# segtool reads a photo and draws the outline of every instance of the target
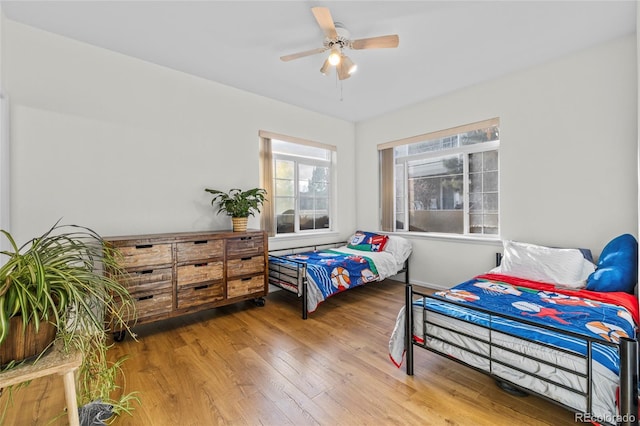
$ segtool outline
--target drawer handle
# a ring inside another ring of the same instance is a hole
[[[253,278],[250,277],[248,278],[242,278],[241,281],[249,281]]]
[[[207,244],[208,241],[206,240],[201,240],[197,241],[194,241],[193,244]]]
[[[140,271],[139,273],[140,275],[151,274],[153,273],[153,270],[143,270],[145,271]]]
[[[194,287],[194,290],[200,290],[205,289],[209,287],[209,285],[202,285]]]
[[[144,296],[137,298],[137,301],[142,301],[151,299],[155,296],[153,295],[146,295],[148,296]]]
[[[242,261],[247,261],[252,259],[252,257],[251,256],[247,257],[241,258]]]
[[[251,237],[241,237],[240,240],[246,240],[244,241],[248,240],[250,240],[253,238]]]
[[[192,266],[196,267],[200,267],[207,266],[207,263],[197,263],[199,264],[195,264]]]
[[[135,248],[138,249],[147,249],[153,247],[153,245],[151,244],[145,244],[141,245],[136,245]]]

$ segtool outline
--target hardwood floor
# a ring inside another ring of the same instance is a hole
[[[138,342],[128,338],[112,348],[114,358],[126,354],[131,357],[124,363],[127,392],[138,390],[141,402],[130,416],[126,414],[116,419],[115,425],[482,425],[574,425],[574,414],[535,396],[515,397],[500,390],[491,378],[455,362],[422,350],[415,351],[415,376],[407,376],[403,368],[397,369],[388,358],[388,339],[404,297],[404,284],[388,280],[383,283],[353,289],[327,300],[304,322],[300,317],[300,302],[291,294],[280,291],[269,294],[265,308],[256,307],[250,302],[224,307],[137,328]],[[14,393],[14,403],[7,413],[6,425],[43,425],[60,413],[64,403],[62,378],[52,377],[33,381],[30,386]],[[66,424],[66,417],[61,415],[50,424]],[[0,400],[3,405],[7,399],[6,391]]]

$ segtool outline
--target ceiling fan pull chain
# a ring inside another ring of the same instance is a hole
[[[337,71],[335,74],[335,80],[336,88],[339,92],[339,99],[342,103],[343,99],[343,86],[342,82],[338,77]]]

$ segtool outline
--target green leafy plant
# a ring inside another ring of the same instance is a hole
[[[214,195],[211,204],[218,209],[218,214],[223,212],[232,217],[239,218],[244,218],[255,215],[255,213],[260,213],[260,209],[266,200],[266,191],[261,188],[255,188],[245,191],[236,188],[231,189],[227,192],[208,188],[204,190]]]
[[[129,327],[135,320],[135,305],[127,290],[121,283],[125,272],[118,266],[118,253],[107,245],[97,233],[88,228],[75,225],[62,225],[58,222],[46,232],[19,247],[10,233],[4,230],[0,232],[10,242],[11,250],[1,252],[7,261],[0,267],[0,343],[22,338],[10,334],[10,322],[12,317],[21,317],[24,329],[30,323],[38,330],[42,322],[51,322],[56,329],[56,339],[67,351],[73,348],[83,353],[83,364],[79,371],[78,401],[81,406],[96,399],[114,405],[114,413],[131,411],[131,404],[136,398],[134,394],[114,396],[114,391],[121,389],[116,383],[116,373],[124,359],[109,363],[105,352],[109,347],[107,336],[111,329],[124,330],[132,334]],[[9,362],[5,370],[20,364],[15,362]]]

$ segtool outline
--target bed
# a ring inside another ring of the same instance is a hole
[[[269,251],[269,283],[285,290],[296,294],[301,298],[302,318],[307,320],[308,314],[315,311],[320,303],[328,298],[346,290],[372,282],[378,282],[403,272],[407,284],[409,279],[408,260],[411,253],[411,245],[407,239],[392,235],[385,235],[363,231],[358,231],[346,242]]]
[[[389,353],[392,361],[398,368],[406,360],[406,374],[413,375],[414,348],[418,347],[447,357],[495,378],[498,385],[505,390],[517,394],[536,394],[575,412],[577,421],[605,424],[637,424],[638,402],[638,297],[633,294],[637,281],[637,242],[633,236],[626,234],[613,239],[603,250],[596,266],[585,255],[585,250],[557,249],[521,243],[505,242],[503,263],[494,269],[447,290],[432,292],[415,290],[411,284],[406,286],[405,306],[400,310],[389,343]]]

